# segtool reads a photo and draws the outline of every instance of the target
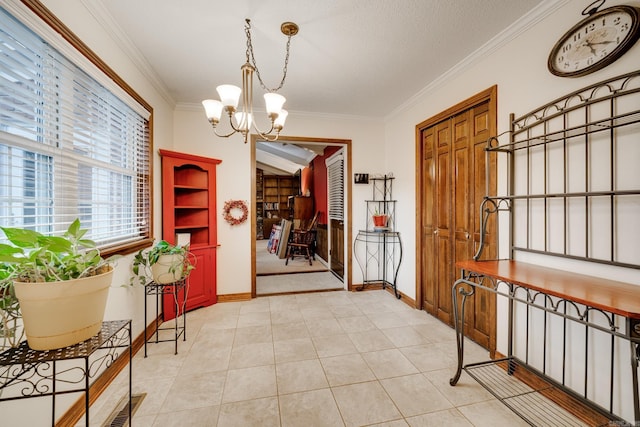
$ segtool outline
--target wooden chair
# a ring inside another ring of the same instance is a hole
[[[302,230],[302,229],[293,230],[291,233],[290,239],[288,243],[285,265],[288,265],[289,258],[293,260],[295,256],[305,256],[305,258],[309,260],[309,264],[312,265],[312,259],[315,260],[316,223],[317,223],[319,212],[316,213],[306,229]]]

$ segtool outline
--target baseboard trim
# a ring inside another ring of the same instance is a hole
[[[410,307],[415,309],[416,305],[415,300],[409,297],[401,291],[397,291],[400,296],[401,296],[400,300]],[[393,289],[388,287],[386,289],[389,293],[393,295],[394,293]]]
[[[310,293],[331,292],[344,291],[344,289],[342,288],[332,288],[330,289],[323,289],[309,290],[293,291],[281,292],[265,294],[257,294],[256,297],[268,297],[282,295],[288,295],[303,294]]]
[[[352,292],[368,291],[375,290],[383,290],[382,283],[371,283],[363,287],[363,284],[356,284],[352,285]],[[401,291],[397,291],[400,296],[400,300],[412,308],[417,308],[416,305],[415,300],[409,297]],[[384,290],[395,296],[393,288],[386,284]]]
[[[97,378],[89,387],[89,406],[93,404],[115,379],[120,372],[129,364],[129,353],[125,352],[115,360],[113,364],[106,369],[104,373]],[[81,396],[60,418],[55,424],[56,427],[60,427],[75,426],[82,418],[85,414],[85,403],[84,396]],[[134,339],[130,349],[132,358],[143,346],[145,341],[145,334],[148,339],[155,333],[156,325],[162,322],[162,314],[157,319],[149,324],[143,333]]]
[[[252,300],[251,293],[249,292],[247,293],[237,293],[233,294],[217,295],[217,302],[219,303],[230,302]]]
[[[302,271],[283,271],[267,273],[256,273],[256,277],[262,277],[278,275],[300,274],[314,273],[318,273],[327,272],[331,270],[325,268],[325,269],[318,270]]]

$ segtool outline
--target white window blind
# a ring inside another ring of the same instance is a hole
[[[90,232],[87,236],[103,247],[125,245],[150,236],[149,174],[150,170],[150,140],[148,119],[132,108],[84,71],[75,65],[31,30],[0,8],[0,226],[27,227],[49,234],[60,234],[77,217]]]
[[[344,158],[342,152],[338,152],[326,160],[328,189],[328,213],[329,219],[344,220]]]

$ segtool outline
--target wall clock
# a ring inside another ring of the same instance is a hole
[[[556,76],[565,77],[576,77],[583,76],[601,69],[614,62],[632,47],[640,36],[640,9],[625,5],[614,6],[598,11],[596,10],[604,4],[604,0],[598,0],[587,7],[581,15],[589,15],[579,22],[565,33],[556,43],[550,53],[547,64],[550,72]],[[598,6],[592,7],[598,2]]]

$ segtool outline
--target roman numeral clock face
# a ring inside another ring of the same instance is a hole
[[[629,6],[614,6],[594,13],[577,24],[564,34],[554,46],[548,58],[548,68],[552,74],[562,77],[576,77],[585,75],[603,68],[616,60],[629,50],[640,36],[639,9]]]

